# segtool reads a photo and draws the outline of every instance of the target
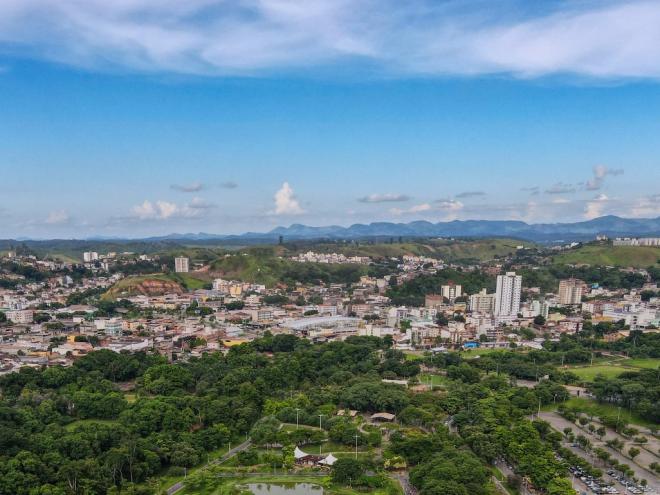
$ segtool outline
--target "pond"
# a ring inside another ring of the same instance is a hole
[[[278,483],[251,483],[244,486],[254,495],[323,495],[323,489],[321,486],[310,483],[288,483],[284,484]]]

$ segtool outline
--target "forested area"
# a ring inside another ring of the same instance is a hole
[[[373,412],[382,409],[396,413],[408,405],[408,396],[401,388],[381,383],[382,364],[378,353],[383,343],[380,339],[353,337],[346,342],[314,345],[290,336],[267,337],[232,349],[226,356],[218,353],[179,364],[167,364],[163,357],[144,354],[118,354],[104,350],[91,353],[79,360],[71,368],[54,367],[38,370],[27,368],[0,378],[0,495],[18,495],[108,493],[143,485],[145,494],[153,492],[143,483],[169,466],[190,467],[202,461],[207,453],[247,433],[264,414],[264,406],[275,400],[283,400],[295,389],[305,394],[309,411],[302,419],[318,417],[319,408],[340,405]],[[130,403],[118,389],[118,384],[134,381],[137,387],[137,399]]]

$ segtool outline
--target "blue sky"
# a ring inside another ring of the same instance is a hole
[[[236,1],[194,0],[188,2],[132,0],[77,2],[73,0],[5,0],[0,7],[0,237],[85,237],[93,235],[138,236],[182,232],[234,233],[296,223],[323,225],[389,220],[518,219],[533,222],[576,221],[611,213],[646,218],[660,214],[660,49],[660,6],[655,2],[544,2],[543,10],[515,1],[493,3],[414,0],[410,2],[321,0],[298,2],[287,0]]]

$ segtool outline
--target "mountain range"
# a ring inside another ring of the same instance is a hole
[[[348,227],[336,226],[328,226],[316,227],[299,224],[294,224],[287,227],[278,227],[266,233],[250,232],[238,235],[223,235],[202,233],[174,234],[143,239],[149,241],[181,240],[196,241],[214,240],[243,241],[253,243],[278,241],[281,236],[286,240],[356,239],[402,237],[510,237],[539,242],[565,242],[591,239],[600,234],[610,236],[660,236],[660,218],[636,219],[628,219],[610,215],[576,223],[557,223],[529,224],[522,221],[460,220],[434,223],[426,221],[415,221],[407,223],[377,222],[366,224],[354,224]]]

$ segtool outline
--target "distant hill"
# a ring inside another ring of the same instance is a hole
[[[178,245],[238,247],[252,245],[277,243],[281,236],[285,241],[306,240],[355,240],[362,239],[385,240],[402,237],[406,239],[438,237],[473,238],[512,238],[545,243],[559,243],[590,240],[600,233],[609,236],[660,236],[660,218],[638,219],[628,219],[615,216],[604,216],[589,221],[570,223],[529,224],[519,221],[470,220],[432,223],[427,221],[415,221],[407,223],[377,222],[366,224],[355,224],[348,227],[334,226],[317,227],[295,224],[288,227],[278,227],[265,233],[249,232],[238,235],[199,233],[172,234],[140,239],[118,239],[56,240],[0,240],[0,250],[6,250],[22,243],[40,254],[55,252],[67,254],[71,257],[78,257],[83,250],[154,252],[170,249]]]
[[[145,239],[149,241],[198,240],[196,241],[210,240],[241,241],[247,244],[275,242],[282,236],[287,240],[304,239],[351,239],[405,237],[409,238],[420,237],[509,237],[538,242],[563,242],[588,240],[599,234],[611,236],[639,236],[660,235],[660,217],[652,219],[628,219],[610,215],[583,222],[542,224],[529,224],[519,221],[470,220],[432,223],[427,221],[415,221],[407,223],[377,222],[366,224],[355,224],[348,227],[336,226],[315,227],[298,224],[294,224],[288,227],[278,227],[266,233],[249,232],[240,235],[186,234],[175,234]]]

